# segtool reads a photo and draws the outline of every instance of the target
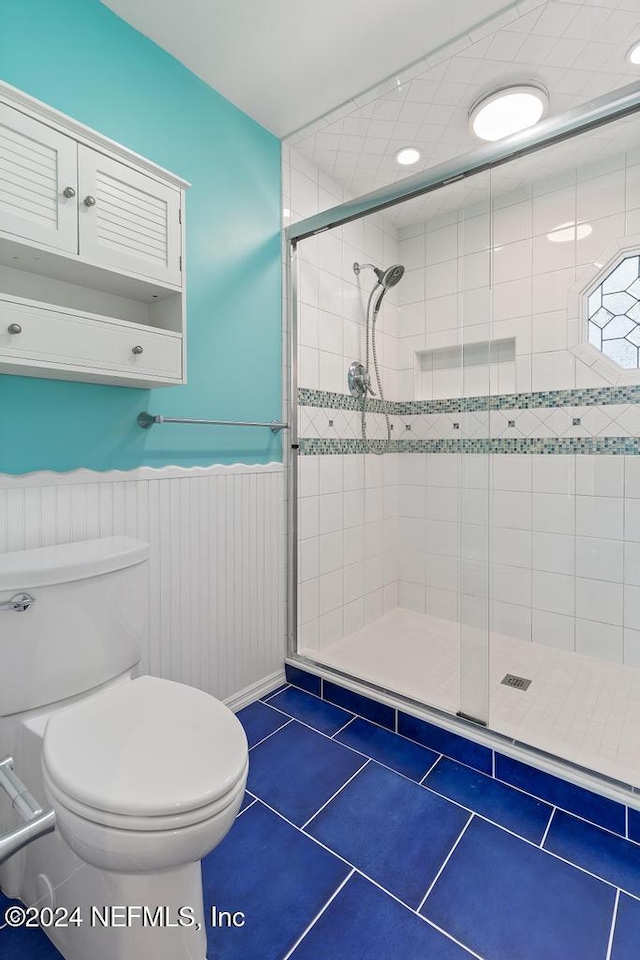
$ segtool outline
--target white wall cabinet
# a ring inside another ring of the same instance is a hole
[[[110,267],[132,271],[159,281],[181,285],[181,197],[180,192],[94,150],[81,146],[78,151],[79,215],[79,248],[81,255]]]
[[[55,378],[85,380],[144,387],[185,383],[184,193],[189,183],[4,83],[0,83],[0,372]]]
[[[70,138],[0,102],[0,228],[3,232],[60,250],[78,253],[77,204],[77,143]]]

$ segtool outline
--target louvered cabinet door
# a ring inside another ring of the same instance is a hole
[[[104,266],[137,274],[162,282],[181,286],[181,257],[180,192],[91,149],[80,145],[78,154],[79,176],[79,227],[80,255]]]
[[[24,239],[52,248],[78,254],[77,210],[77,143],[70,138],[4,104],[0,104],[0,233]]]

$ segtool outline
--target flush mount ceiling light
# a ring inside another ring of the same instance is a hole
[[[640,65],[640,42],[636,42],[631,48],[628,52],[627,59],[634,65]]]
[[[484,96],[475,102],[471,109],[469,116],[470,130],[480,139],[493,142],[535,125],[544,115],[548,107],[549,99],[546,90],[533,84],[507,87]]]
[[[416,164],[421,158],[421,151],[414,147],[407,147],[401,149],[395,154],[395,158],[398,163],[403,166]]]
[[[571,221],[559,225],[547,234],[547,239],[552,242],[569,242],[586,238],[592,233],[592,226],[588,223],[577,223]]]

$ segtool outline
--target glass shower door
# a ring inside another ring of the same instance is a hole
[[[458,331],[460,347],[460,365],[453,426],[453,448],[458,461],[459,567],[460,716],[487,726],[489,719],[489,656],[490,648],[489,567],[489,510],[490,500],[489,399],[496,387],[500,364],[500,346],[493,339],[491,299],[491,174],[487,172],[471,178],[460,185],[461,204],[458,210]]]

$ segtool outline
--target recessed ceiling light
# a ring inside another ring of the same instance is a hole
[[[584,239],[592,233],[592,226],[588,223],[576,223],[572,221],[559,225],[547,234],[547,239],[552,242],[570,242],[576,240]]]
[[[628,52],[627,57],[630,62],[635,65],[640,65],[640,42],[636,42]]]
[[[469,115],[470,130],[481,139],[493,142],[535,125],[544,115],[548,106],[548,94],[541,87],[532,84],[507,87],[483,97],[473,105]]]
[[[398,151],[395,156],[396,161],[401,165],[412,165],[418,162],[421,158],[421,151],[414,147],[406,147]]]

